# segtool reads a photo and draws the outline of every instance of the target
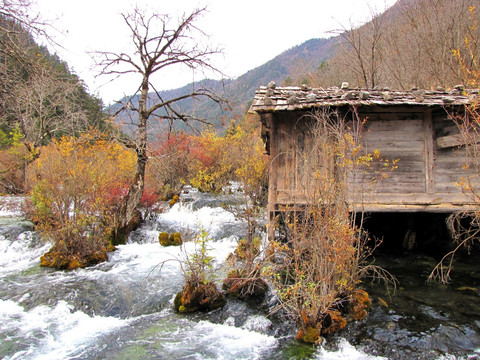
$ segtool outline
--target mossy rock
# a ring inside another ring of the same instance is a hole
[[[216,285],[212,282],[202,283],[204,282],[187,281],[181,292],[178,293],[174,301],[175,310],[181,313],[188,313],[198,311],[208,311],[217,309],[226,305],[226,299],[223,293],[219,291]]]
[[[179,195],[175,194],[176,195],[173,195],[169,202],[169,204],[171,207],[176,204],[179,200]]]
[[[158,237],[160,245],[164,246],[168,246],[170,245],[169,234],[166,232],[161,232]]]
[[[170,235],[166,232],[161,232],[158,237],[160,245],[165,246],[177,246],[182,245],[182,239],[181,234],[177,232],[175,233],[171,233]]]
[[[169,238],[171,245],[173,245],[177,246],[182,245],[182,238],[180,233],[178,232],[174,233],[171,233],[169,237]]]
[[[336,309],[331,309],[322,314],[318,319],[316,316],[308,315],[304,309],[298,321],[299,330],[297,334],[297,340],[307,343],[318,344],[323,340],[322,336],[327,336],[338,332],[345,328],[348,322],[363,320],[366,316],[371,305],[371,301],[367,292],[356,289],[351,294],[338,297],[349,300],[340,303],[336,305]]]
[[[232,271],[228,276],[223,282],[222,287],[228,297],[241,299],[244,300],[262,300],[265,296],[268,289],[268,284],[262,279],[258,277],[247,277],[237,271]]]
[[[238,244],[234,252],[235,257],[240,260],[245,260],[247,257],[247,244],[246,239],[242,238],[243,239],[239,240]],[[261,239],[258,237],[254,237],[256,238],[253,238],[251,246],[252,246],[252,253],[253,257],[257,256],[260,252]]]
[[[359,321],[364,319],[367,315],[367,313],[371,306],[371,300],[367,292],[363,290],[356,290],[351,294],[349,303],[347,309],[347,321]]]
[[[71,270],[95,265],[104,262],[108,261],[108,257],[107,252],[104,247],[103,249],[83,256],[77,255],[67,255],[55,250],[51,250],[43,255],[40,259],[40,266],[45,267],[49,267],[54,268],[60,270]]]
[[[315,345],[320,343],[324,340],[321,336],[321,330],[322,328],[320,323],[316,325],[318,326],[307,326],[303,329],[299,330],[296,336],[296,339],[302,342],[309,344],[315,344]]]
[[[339,331],[345,328],[347,324],[347,321],[338,310],[328,310],[325,315],[322,321],[322,326],[321,335],[330,335]]]

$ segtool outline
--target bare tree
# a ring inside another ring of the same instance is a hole
[[[357,82],[367,88],[372,88],[376,86],[379,81],[379,74],[383,57],[381,51],[382,41],[382,37],[386,24],[386,19],[385,14],[375,14],[372,10],[372,20],[357,30],[351,25],[350,30],[343,28],[341,34],[347,46],[347,51],[343,54],[348,56],[339,57],[339,60],[343,60],[347,62],[346,67],[351,69],[354,73]]]
[[[320,82],[331,85],[346,81],[357,86],[372,87],[376,85],[404,89],[415,87],[427,89],[439,86],[449,88],[466,81],[459,68],[455,51],[463,48],[467,37],[469,46],[478,48],[480,36],[480,27],[471,25],[479,22],[480,10],[474,0],[401,0],[380,16],[372,12],[372,21],[358,28],[347,28],[343,27],[339,33],[344,41],[344,46],[340,46],[337,53],[317,75]],[[468,66],[475,67],[475,63]]]
[[[130,31],[134,48],[134,54],[110,52],[97,52],[98,59],[97,63],[101,69],[101,74],[119,76],[132,73],[142,76],[139,88],[127,101],[123,102],[120,111],[131,110],[138,114],[137,126],[133,139],[126,144],[136,151],[137,161],[135,176],[122,205],[119,231],[128,232],[128,226],[134,216],[144,190],[145,170],[148,158],[147,151],[147,131],[149,119],[160,118],[171,120],[196,120],[193,116],[182,113],[175,105],[181,100],[205,96],[217,102],[223,101],[214,92],[206,88],[193,86],[190,92],[171,99],[164,99],[154,85],[152,79],[153,75],[179,65],[189,69],[201,69],[221,73],[210,62],[210,56],[219,53],[218,49],[212,48],[208,45],[203,46],[196,42],[196,36],[206,36],[195,24],[196,19],[204,12],[205,8],[194,10],[191,14],[183,16],[175,26],[171,26],[171,18],[167,15],[154,14],[149,16],[137,8],[131,13],[122,15]],[[138,106],[134,106],[132,99],[138,95]]]
[[[36,13],[32,10],[35,0],[0,0],[0,54],[17,62],[28,68],[34,69],[34,63],[29,55],[30,48],[35,45],[32,37],[45,39],[52,43],[52,38],[48,36],[47,31],[49,24],[41,18],[40,14]]]
[[[88,125],[87,115],[78,96],[80,85],[75,78],[69,78],[63,74],[54,71],[47,65],[42,71],[38,71],[37,76],[18,82],[11,90],[10,102],[6,104],[10,115],[13,120],[12,126],[17,126],[23,136],[23,141],[33,159],[38,155],[39,147],[47,143],[56,136],[67,135],[73,135],[80,129],[86,129]]]

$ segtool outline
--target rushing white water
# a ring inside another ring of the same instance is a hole
[[[120,246],[110,257],[109,261],[90,268],[71,271],[57,271],[39,267],[39,258],[51,245],[43,243],[29,229],[0,227],[5,234],[0,236],[0,358],[12,360],[17,359],[267,359],[301,358],[283,354],[286,340],[294,349],[296,345],[292,336],[276,336],[275,327],[263,311],[233,300],[227,307],[208,314],[181,315],[174,312],[172,303],[176,293],[181,289],[184,279],[182,260],[194,251],[194,242],[187,242],[181,247],[161,247],[158,243],[158,234],[162,231],[179,231],[187,237],[203,228],[213,240],[209,245],[217,272],[225,267],[225,259],[234,249],[243,225],[232,213],[219,207],[203,207],[193,210],[191,205],[178,204],[134,233],[128,244]],[[338,351],[311,350],[308,358],[323,359],[380,359],[365,355],[343,340]],[[1,216],[18,216],[18,210],[2,210]]]

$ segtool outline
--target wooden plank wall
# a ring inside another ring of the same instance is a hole
[[[460,147],[439,148],[436,142],[437,138],[454,134],[458,131],[443,109],[435,111],[425,108],[369,108],[367,112],[360,113],[361,118],[367,118],[363,132],[363,141],[366,153],[378,149],[382,159],[397,160],[397,168],[393,172],[387,171],[388,177],[378,182],[371,188],[374,192],[373,199],[368,200],[373,204],[382,204],[394,210],[397,203],[399,211],[408,210],[409,204],[426,206],[430,203],[441,209],[442,203],[453,203],[460,207],[465,198],[455,184],[464,172],[462,168],[466,161],[464,148]],[[275,204],[297,203],[308,194],[308,189],[312,187],[311,177],[305,175],[305,168],[311,168],[312,164],[329,170],[332,164],[322,164],[316,159],[305,159],[300,155],[310,147],[310,139],[305,134],[308,127],[303,119],[299,120],[305,113],[289,112],[271,114],[273,127],[270,137],[271,147],[270,195],[269,200]],[[383,161],[372,164],[366,178],[378,177],[378,172],[382,167]]]
[[[467,162],[465,147],[461,146],[439,147],[436,143],[435,152],[435,166],[434,170],[435,184],[435,193],[456,193],[460,191],[459,187],[454,184],[460,181],[461,176],[466,174],[463,167]],[[438,139],[446,136],[450,136],[459,134],[459,130],[456,124],[451,120],[446,117],[445,111],[434,113],[434,128],[435,138]]]
[[[367,121],[364,127],[363,140],[366,152],[372,152],[377,148],[380,152],[380,158],[391,161],[396,160],[398,168],[393,171],[382,170],[383,163],[381,162],[372,163],[372,170],[381,170],[389,177],[378,182],[375,189],[377,193],[422,193],[426,190],[425,152],[424,113],[394,112],[379,112],[377,113],[361,114],[362,117],[366,115]]]

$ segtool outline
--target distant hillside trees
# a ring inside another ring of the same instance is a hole
[[[4,140],[0,146],[2,156],[0,162],[0,192],[20,192],[24,190],[24,184],[18,183],[20,176],[12,176],[11,171],[23,168],[39,155],[40,147],[63,135],[75,135],[92,127],[99,128],[106,128],[106,118],[101,100],[89,94],[82,81],[68,69],[68,65],[55,55],[51,55],[46,47],[37,45],[31,35],[46,36],[45,25],[35,16],[28,15],[30,1],[26,0],[3,2],[0,12],[0,135]],[[25,148],[21,156],[17,147],[15,151],[18,156],[11,158],[11,146],[22,143]]]
[[[418,87],[427,89],[439,86],[449,88],[465,81],[454,50],[464,51],[467,37],[477,49],[480,36],[480,28],[471,26],[472,22],[478,21],[480,15],[476,0],[401,0],[383,14],[372,13],[372,20],[361,27],[350,29],[345,28],[340,31],[341,44],[337,46],[336,54],[323,66],[308,74],[312,86],[325,86],[338,85],[344,81],[348,81],[350,85],[371,88],[376,86],[403,89]],[[306,74],[297,74],[295,81],[299,83]],[[468,66],[475,66],[472,60]]]

